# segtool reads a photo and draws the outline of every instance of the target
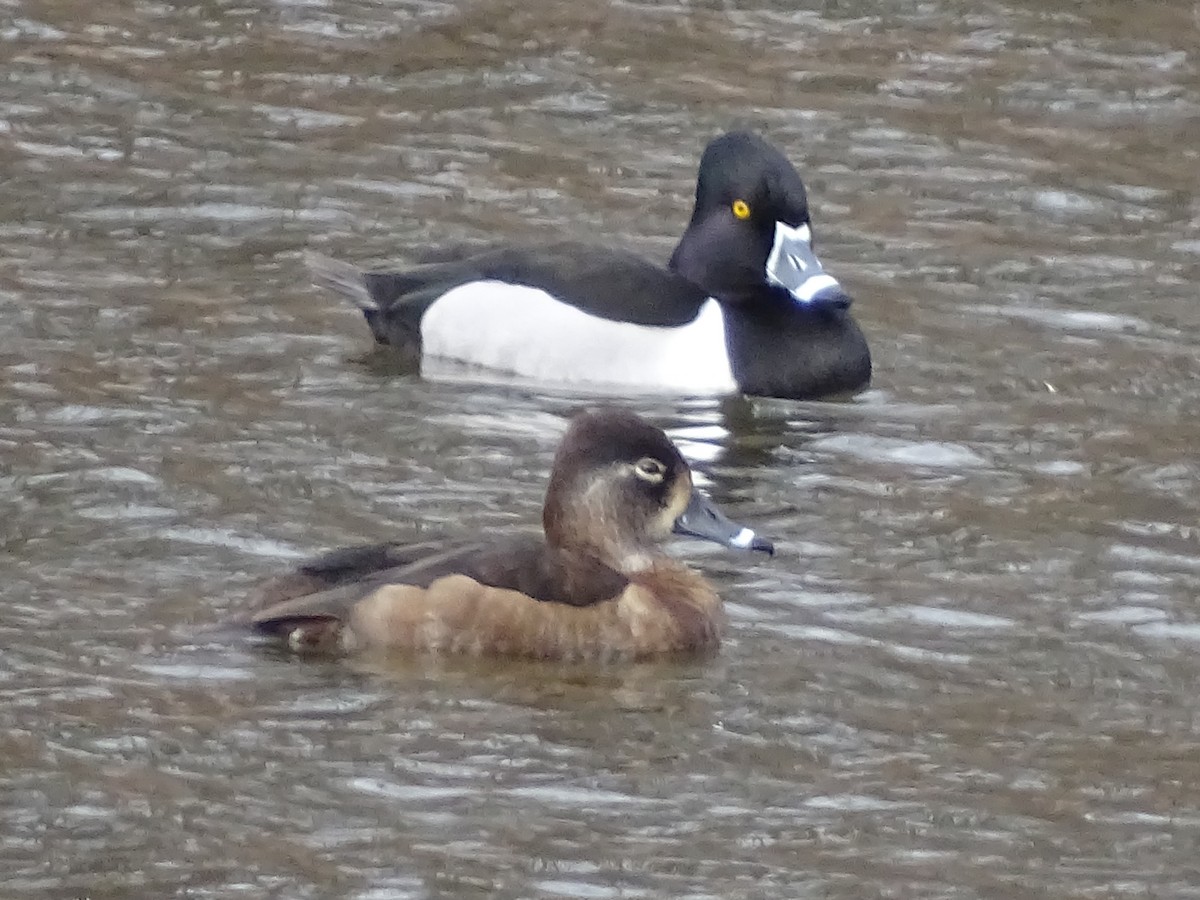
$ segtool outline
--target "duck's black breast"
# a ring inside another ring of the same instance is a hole
[[[790,399],[811,399],[859,390],[870,382],[872,367],[871,357],[866,338],[855,320],[847,311],[834,309],[806,309],[784,298],[760,303],[725,306],[726,337],[731,367],[740,389],[749,394]]]
[[[410,333],[416,330],[425,311],[450,289],[477,281],[498,281],[542,290],[558,301],[601,319],[650,326],[679,326],[693,321],[707,297],[703,291],[686,279],[631,252],[576,242],[560,242],[542,247],[501,246],[454,260],[424,265],[404,272],[373,272],[363,276],[369,293],[388,319],[400,319]]]

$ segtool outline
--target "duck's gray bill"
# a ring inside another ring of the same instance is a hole
[[[693,490],[689,504],[683,513],[675,522],[673,532],[705,539],[736,549],[761,551],[773,556],[774,546],[772,542],[759,536],[751,529],[730,520],[709,500],[698,491]]]
[[[824,270],[813,250],[811,228],[808,224],[792,227],[783,222],[776,222],[773,246],[768,257],[766,268],[768,281],[788,290],[795,302],[803,306],[846,309],[851,301],[838,282]]]

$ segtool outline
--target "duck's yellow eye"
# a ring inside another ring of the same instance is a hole
[[[750,206],[742,199],[736,199],[731,206],[732,211],[736,218],[740,220],[744,220],[749,218],[751,214]]]
[[[660,484],[664,479],[666,467],[662,462],[652,457],[644,457],[635,464],[634,471],[638,478],[651,484]]]

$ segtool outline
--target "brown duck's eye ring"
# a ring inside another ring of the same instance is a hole
[[[651,484],[660,484],[664,479],[667,467],[660,461],[652,457],[643,457],[634,465],[634,472],[638,478]]]
[[[733,201],[731,205],[731,209],[736,218],[740,220],[745,220],[749,218],[751,214],[750,205],[740,198]]]

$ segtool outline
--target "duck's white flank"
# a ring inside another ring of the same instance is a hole
[[[602,319],[558,301],[540,289],[481,280],[452,289],[432,304],[421,321],[423,356],[451,360],[543,381],[605,384],[636,389],[709,394],[727,393],[737,390],[727,354],[723,313],[717,301],[708,299],[693,322],[677,327],[644,326]]]

